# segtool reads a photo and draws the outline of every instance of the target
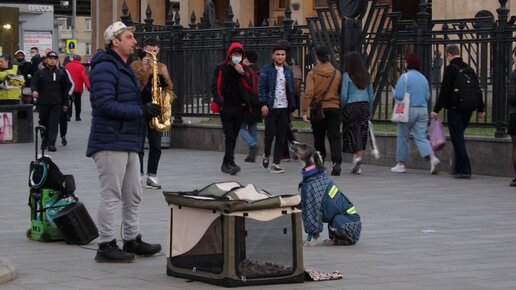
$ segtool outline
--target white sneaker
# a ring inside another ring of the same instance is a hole
[[[147,185],[148,186],[155,189],[161,189],[161,184],[159,182],[158,178],[154,176],[148,176],[146,183]]]
[[[391,168],[391,172],[396,173],[405,173],[406,171],[404,164],[400,163],[396,164],[396,166]]]
[[[353,157],[352,164],[351,173],[356,174],[358,170],[360,167],[362,159],[361,157]]]
[[[435,157],[430,160],[430,163],[431,167],[430,172],[433,176],[434,175],[438,173],[440,169],[440,160],[437,158]]]

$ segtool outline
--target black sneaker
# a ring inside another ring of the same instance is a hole
[[[277,165],[273,163],[270,169],[270,172],[273,173],[282,173],[286,172],[278,165]]]
[[[54,152],[57,151],[55,145],[48,145],[48,151]]]
[[[64,137],[60,137],[62,138],[62,142],[61,142],[63,146],[67,146],[67,140],[65,136],[62,136]]]
[[[159,244],[151,244],[144,242],[141,238],[141,234],[139,234],[134,240],[126,241],[124,241],[123,250],[124,251],[128,253],[132,253],[136,255],[143,256],[152,256],[160,252],[161,250],[161,245]]]
[[[341,171],[341,167],[340,163],[336,162],[334,162],[333,167],[331,174],[333,176],[340,176]]]
[[[231,167],[227,164],[222,164],[221,169],[222,172],[225,173],[229,173],[227,174],[231,173]]]
[[[96,254],[95,259],[97,262],[116,263],[130,263],[135,261],[135,255],[122,250],[116,245],[116,241],[115,239],[109,242],[99,243],[99,247]]]
[[[250,157],[252,156],[247,156],[244,160],[244,162],[253,163],[256,161],[255,158]]]
[[[263,158],[262,163],[262,167],[266,169],[269,167],[269,158],[264,155]]]
[[[229,174],[232,175],[236,175],[241,169],[238,165],[234,164],[230,164],[229,167],[230,167],[230,171]]]

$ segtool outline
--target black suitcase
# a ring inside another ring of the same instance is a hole
[[[60,211],[54,218],[54,222],[65,241],[69,244],[78,244],[83,245],[87,244],[99,236],[97,227],[86,209],[85,205],[82,202],[78,201],[69,205],[68,205]]]

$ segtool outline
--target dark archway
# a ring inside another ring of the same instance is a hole
[[[396,12],[402,12],[402,17],[401,15],[402,20],[414,20],[416,19],[416,15],[419,11],[419,5],[420,1],[418,0],[413,0],[409,1],[405,0],[392,0],[392,10]],[[427,0],[427,2],[431,5],[432,1],[431,0]],[[427,12],[431,13],[431,9]]]
[[[215,10],[216,22],[220,24],[220,23],[224,23],[226,20],[228,10],[229,6],[229,0],[213,0],[213,1],[215,5]]]
[[[269,1],[267,0],[254,0],[254,26],[259,26],[263,23],[264,19],[268,19],[269,17]]]

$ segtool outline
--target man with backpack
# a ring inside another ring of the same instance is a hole
[[[454,148],[455,160],[452,174],[455,178],[464,179],[471,179],[471,167],[469,157],[466,149],[464,137],[464,132],[468,125],[472,115],[473,111],[477,111],[480,118],[484,117],[484,104],[478,78],[473,69],[467,64],[461,58],[459,49],[457,45],[450,45],[445,49],[447,61],[450,64],[445,68],[440,93],[430,117],[436,119],[441,108],[447,108],[447,118],[450,136]]]

